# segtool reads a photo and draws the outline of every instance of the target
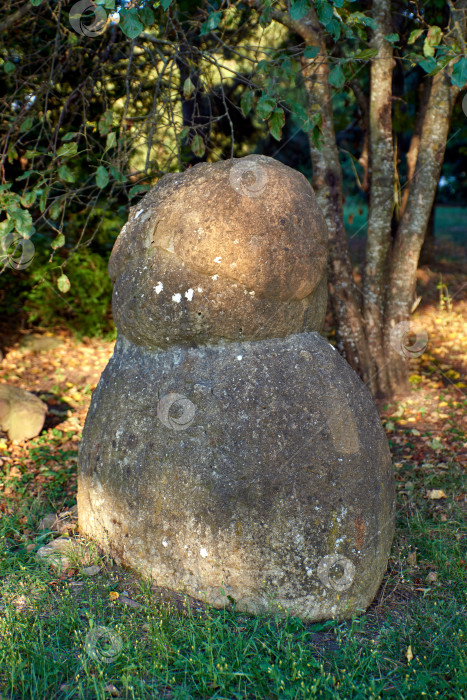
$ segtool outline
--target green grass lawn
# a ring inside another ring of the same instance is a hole
[[[129,572],[96,555],[102,571],[96,576],[86,576],[78,566],[70,575],[59,573],[35,557],[35,552],[53,533],[37,534],[37,519],[49,506],[24,498],[13,513],[4,512],[0,520],[1,555],[0,560],[0,688],[3,698],[103,698],[117,696],[124,698],[346,698],[465,698],[467,693],[465,587],[466,561],[463,505],[456,496],[462,487],[462,467],[445,453],[442,469],[433,469],[433,465],[416,466],[402,452],[410,441],[411,430],[400,430],[391,448],[398,463],[398,527],[388,572],[377,600],[367,614],[343,624],[333,620],[324,623],[306,624],[296,618],[258,617],[175,602]],[[431,489],[444,489],[447,495],[440,505],[425,498],[426,485]],[[50,497],[56,498],[63,487],[57,471],[57,483],[49,479]],[[128,597],[141,607],[128,607]],[[32,535],[35,550],[27,547]]]

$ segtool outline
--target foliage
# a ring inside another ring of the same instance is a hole
[[[57,323],[57,320],[74,331],[77,337],[113,334],[110,304],[112,285],[108,275],[106,259],[102,255],[92,252],[86,248],[81,248],[69,256],[65,276],[58,265],[53,268],[46,262],[34,266],[31,277],[32,286],[22,294],[22,300],[28,319],[31,323],[38,321],[44,328]]]

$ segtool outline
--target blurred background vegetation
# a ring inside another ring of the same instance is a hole
[[[304,46],[294,46],[290,32],[265,14],[251,14],[250,3],[203,2],[140,2],[137,9],[130,3],[98,0],[82,21],[91,35],[77,33],[69,23],[73,2],[7,0],[0,11],[0,45],[1,143],[0,232],[14,248],[18,233],[34,243],[34,259],[21,270],[4,263],[0,279],[0,312],[3,328],[48,328],[68,326],[79,336],[112,335],[111,286],[107,273],[107,259],[129,209],[164,173],[183,169],[199,162],[262,152],[280,160],[311,178],[312,170],[308,140],[310,129],[319,141],[319,117],[312,125],[304,108],[299,62]],[[333,108],[342,169],[345,220],[353,261],[358,266],[365,241],[368,193],[362,187],[363,169],[358,159],[365,137],[361,110],[350,84],[357,74],[361,85],[368,84],[371,49],[366,48],[370,4],[335,1],[341,21],[326,20],[334,80]],[[450,240],[453,259],[466,250],[467,226],[464,206],[467,199],[467,118],[460,99],[456,104],[432,221],[435,241]],[[446,25],[447,3],[433,0],[420,9],[415,3],[399,3],[393,16],[399,39],[398,55],[413,63],[404,75],[396,63],[393,117],[397,153],[407,152],[419,106],[419,92],[428,68],[413,53],[408,39],[421,13],[429,24]],[[105,30],[96,25],[95,6],[105,10]],[[433,262],[433,240],[425,252],[426,262]],[[315,3],[324,17],[331,3]],[[403,183],[406,164],[400,156],[400,176]],[[292,2],[292,12],[299,13],[299,2]]]

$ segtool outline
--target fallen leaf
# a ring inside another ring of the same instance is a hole
[[[442,489],[435,489],[433,490],[428,490],[427,493],[427,498],[431,499],[432,500],[437,500],[442,499],[447,497],[445,493]]]
[[[429,584],[430,583],[436,582],[438,578],[437,572],[431,572],[427,575],[426,580]]]
[[[409,664],[414,659],[411,645],[409,645],[409,646],[407,649],[406,656],[408,663]]]

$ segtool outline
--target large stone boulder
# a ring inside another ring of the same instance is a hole
[[[325,226],[308,182],[297,173],[266,157],[250,157],[211,165],[198,165],[183,175],[165,177],[134,210],[113,251],[110,268],[115,283],[114,310],[119,331],[115,351],[92,397],[80,453],[78,504],[80,532],[93,538],[118,561],[151,576],[158,585],[179,588],[220,608],[234,599],[239,610],[257,611],[283,609],[306,619],[346,617],[365,609],[374,598],[386,566],[394,530],[394,483],[387,441],[370,394],[353,370],[319,334],[325,307]],[[181,294],[188,283],[200,286],[207,297]],[[231,232],[243,247],[232,261]],[[207,231],[208,242],[199,239],[193,227]],[[218,276],[211,274],[224,261]]]
[[[19,441],[35,437],[40,434],[44,424],[48,406],[33,394],[15,386],[6,384],[0,384],[0,423],[2,430],[8,432],[9,439]]]

